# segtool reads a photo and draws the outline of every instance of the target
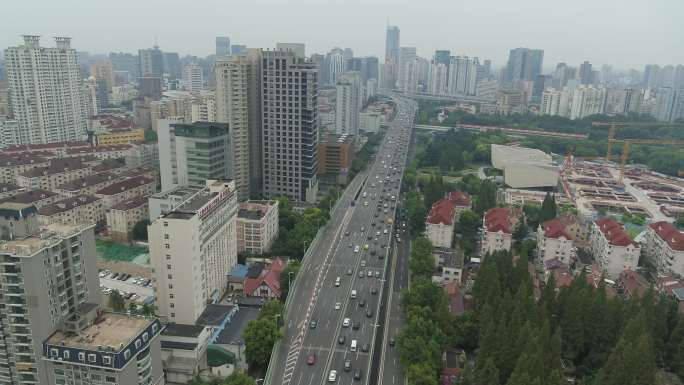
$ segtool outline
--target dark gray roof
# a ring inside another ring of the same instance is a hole
[[[101,183],[107,181],[115,179],[115,175],[108,173],[104,172],[91,175],[84,178],[81,178],[67,182],[57,187],[57,189],[72,191],[79,190],[83,188],[96,185]]]
[[[65,212],[72,209],[82,206],[90,204],[101,199],[94,196],[88,195],[78,195],[78,196],[58,201],[49,205],[43,206],[38,212],[39,215],[50,216],[59,213]]]
[[[257,319],[260,313],[260,309],[248,307],[240,307],[238,312],[233,316],[230,323],[223,330],[219,336],[216,343],[223,344],[233,344],[237,342],[244,342],[243,337],[244,331],[249,321]]]
[[[198,318],[196,322],[197,325],[210,326],[218,326],[222,324],[225,319],[233,309],[233,305],[209,304]]]
[[[20,193],[11,197],[6,198],[0,202],[30,203],[40,201],[54,196],[58,194],[47,190],[37,189]]]
[[[166,325],[166,328],[160,333],[164,336],[194,337],[199,336],[204,329],[204,326],[198,325],[184,324],[170,323]]]
[[[169,349],[190,350],[195,350],[198,344],[196,343],[179,342],[171,341],[163,341],[162,339],[161,344],[161,348],[164,349]]]

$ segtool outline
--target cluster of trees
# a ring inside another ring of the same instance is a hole
[[[457,131],[452,129],[444,133],[435,134],[433,139],[429,141],[426,149],[417,155],[420,167],[438,167],[443,173],[460,171],[473,162],[482,163],[490,163],[490,144],[494,143],[501,144],[510,141],[506,136],[495,133],[475,133],[464,131]]]
[[[474,311],[468,316],[475,326],[476,344],[478,352],[475,364],[467,366],[462,383],[473,385],[521,385],[526,384],[561,385],[564,377],[576,377],[580,384],[593,385],[653,385],[658,368],[670,369],[684,376],[684,318],[679,315],[676,303],[668,297],[649,291],[640,299],[625,300],[607,296],[605,286],[596,288],[588,284],[583,272],[569,286],[556,291],[553,276],[537,297],[528,268],[528,257],[524,252],[515,263],[510,252],[499,252],[485,258],[473,287]],[[471,342],[460,346],[470,351],[473,346]]]
[[[143,241],[147,241],[148,239],[148,229],[149,221],[148,219],[144,219],[139,221],[133,226],[132,233],[133,239]]]
[[[381,142],[383,135],[380,131],[377,133],[370,133],[367,135],[367,139],[366,143],[362,146],[361,150],[356,154],[352,163],[350,170],[351,178],[355,175],[366,168],[371,158],[375,152],[376,148]]]
[[[283,322],[283,305],[278,301],[268,301],[263,305],[260,313],[258,319],[250,321],[247,325],[244,334],[246,360],[250,367],[264,372],[267,369],[273,347],[277,340],[281,337],[280,326]]]
[[[338,193],[336,189],[332,189],[321,201],[317,207],[308,208],[302,213],[295,211],[287,197],[281,197],[277,198],[279,205],[279,235],[272,247],[271,253],[274,255],[288,256],[292,259],[301,260],[307,248],[315,236],[319,228],[327,223],[330,217],[330,209],[334,204],[337,199]]]
[[[148,304],[144,304],[140,306],[133,302],[129,303],[128,309],[126,309],[125,299],[121,293],[117,290],[113,290],[109,295],[108,305],[113,311],[118,312],[130,311],[133,314],[138,314],[146,316],[150,316],[154,315],[155,309],[153,305]]]
[[[471,174],[467,174],[452,187],[457,190],[466,192],[470,195],[473,211],[479,215],[483,215],[485,211],[489,210],[491,208],[496,207],[497,185],[493,182],[489,180],[481,180],[478,176]]]
[[[235,371],[228,377],[223,379],[217,378],[205,381],[200,378],[196,378],[190,381],[187,385],[256,385],[256,381],[251,377],[242,371]]]

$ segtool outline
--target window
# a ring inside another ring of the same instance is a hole
[[[158,326],[157,324],[153,324],[152,326],[152,330],[153,334],[157,332],[158,330]]]
[[[149,337],[148,332],[144,332],[142,338],[144,342],[147,342]]]
[[[95,354],[89,354],[88,357],[88,361],[92,363],[95,362],[96,362],[96,358],[97,358]]]
[[[69,359],[70,357],[70,352],[68,350],[64,350],[66,351],[63,351],[63,358],[65,359]]]
[[[169,298],[172,299],[174,298],[174,294],[169,294]]]
[[[103,363],[106,365],[111,365],[112,363],[112,357],[110,356],[103,356]]]
[[[169,307],[170,305],[170,308],[174,308],[175,307],[174,303],[170,303]]]
[[[175,318],[175,313],[170,313],[170,317]]]
[[[137,339],[135,342],[135,346],[138,350],[141,347],[142,343],[140,339]]]
[[[83,352],[79,352],[78,355],[78,359],[83,362],[85,361],[85,353]]]
[[[127,361],[130,358],[131,354],[130,350],[128,349],[126,349],[124,353],[124,357]]]
[[[169,234],[164,234],[164,239],[168,240],[169,238]]]
[[[52,349],[51,348],[50,353],[52,357],[56,357],[60,354],[59,353],[58,349]]]
[[[164,247],[167,249],[171,248],[169,247],[171,246],[167,243],[168,244],[164,244]]]

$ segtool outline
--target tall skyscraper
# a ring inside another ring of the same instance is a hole
[[[573,90],[570,114],[570,119],[580,119],[591,115],[604,113],[606,97],[606,88],[596,88],[592,86],[582,85]]]
[[[450,52],[449,50],[436,50],[433,59],[433,63],[436,64],[443,64],[447,66],[449,66],[451,57]]]
[[[204,83],[202,67],[195,63],[190,63],[183,68],[183,74],[182,79],[185,90],[193,92],[198,92],[203,89]]]
[[[448,65],[441,63],[432,63],[430,67],[428,86],[427,93],[434,95],[446,95],[448,83],[447,84],[448,74]]]
[[[521,80],[535,81],[541,73],[543,64],[543,57],[544,51],[539,49],[520,48],[510,49],[509,57],[505,73],[505,81],[509,83],[514,83]]]
[[[663,87],[658,90],[655,109],[653,115],[658,121],[673,122],[679,119],[684,119],[684,89],[677,89],[670,87]]]
[[[384,83],[384,87],[391,89],[395,88],[399,72],[399,59],[400,37],[400,31],[398,26],[389,26],[388,24],[386,32],[385,55],[385,64],[383,69]]]
[[[231,42],[229,37],[225,36],[218,36],[215,40],[215,47],[216,45],[215,54],[218,59],[219,58],[231,55]]]
[[[237,264],[237,244],[236,221],[238,206],[234,181],[210,180],[205,181],[205,187],[188,198],[182,203],[156,219],[152,223],[148,228],[150,249],[150,262],[154,270],[154,279],[157,313],[161,318],[170,322],[184,324],[194,324],[205,309],[208,304],[220,300],[227,288],[226,274]]]
[[[344,72],[345,66],[344,52],[341,48],[335,47],[326,55],[324,63],[326,67],[325,73],[327,76],[326,80],[326,84],[334,86]]]
[[[396,83],[396,88],[406,91],[408,91],[411,87],[414,77],[416,69],[415,64],[416,56],[416,47],[400,47],[399,51],[397,64],[398,68],[398,77]]]
[[[138,51],[139,65],[139,72],[140,76],[152,76],[162,78],[164,71],[164,55],[157,45],[149,49],[141,49]]]
[[[593,82],[592,69],[592,65],[589,61],[585,61],[580,65],[579,70],[579,76],[580,84],[586,85],[594,83]]]
[[[169,79],[173,80],[180,79],[182,75],[182,69],[178,53],[174,52],[163,52],[163,73],[168,74]]]
[[[358,135],[359,125],[359,115],[362,105],[362,82],[359,72],[346,72],[336,84],[336,133],[341,134],[345,134]]]
[[[106,92],[111,93],[114,85],[114,76],[113,67],[111,61],[107,60],[101,60],[92,64],[90,70],[90,75],[92,76],[97,80],[104,80],[106,84]]]
[[[261,80],[260,76],[261,56],[261,49],[250,49],[244,54],[240,54],[218,60],[215,65],[217,121],[229,123],[232,149],[233,178],[235,179],[240,201],[244,201],[250,197],[258,198],[261,194],[262,175],[261,126]]]
[[[82,140],[86,133],[86,123],[82,100],[82,84],[75,50],[70,47],[70,37],[55,37],[56,48],[44,48],[39,45],[39,36],[24,35],[24,45],[7,48],[5,52],[11,107],[17,124],[18,131],[14,137],[22,144],[32,144]]]
[[[247,50],[247,49],[246,45],[231,44],[231,54],[233,55],[245,53]]]
[[[475,95],[477,83],[477,73],[479,65],[479,61],[477,57],[458,56],[454,57],[451,57],[448,80],[449,78],[448,92],[452,95]]]
[[[653,65],[646,65],[644,69],[643,78],[643,86],[650,88],[656,88],[660,86],[660,66],[651,64]]]
[[[263,52],[261,71],[262,86],[262,116],[263,194],[269,199],[283,194],[297,201],[315,202],[318,188],[317,172],[318,116],[317,102],[318,86],[318,68],[316,64],[296,56],[293,52],[273,50]]]

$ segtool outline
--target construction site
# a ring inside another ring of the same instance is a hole
[[[560,177],[564,195],[583,214],[589,216],[602,211],[608,214],[641,216],[650,222],[662,220],[672,222],[678,217],[684,215],[684,179],[656,173],[643,166],[626,164],[629,154],[630,146],[635,144],[684,146],[684,141],[647,139],[617,139],[615,133],[619,128],[633,126],[644,126],[644,124],[595,122],[594,126],[607,126],[609,130],[607,152],[606,157],[585,159],[575,157],[571,154],[566,154]],[[622,145],[622,151],[619,157],[613,155],[612,150],[615,145]]]

